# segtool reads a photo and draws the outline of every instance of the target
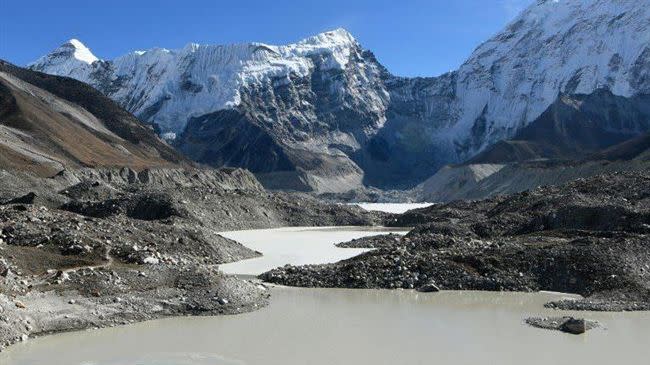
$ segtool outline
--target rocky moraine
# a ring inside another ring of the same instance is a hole
[[[210,315],[240,313],[267,305],[269,296],[264,285],[223,275],[218,269],[219,264],[255,257],[261,254],[219,235],[218,231],[287,226],[379,225],[387,218],[384,214],[366,212],[357,207],[324,204],[306,195],[266,192],[250,173],[243,170],[194,170],[172,169],[145,170],[139,173],[128,169],[89,169],[63,172],[51,178],[38,178],[24,173],[0,171],[0,347],[34,336],[57,332],[118,325],[174,315]]]
[[[606,311],[650,310],[650,173],[637,173],[604,175],[588,179],[581,179],[559,187],[545,187],[522,193],[473,202],[460,201],[409,211],[389,223],[395,226],[416,226],[404,237],[389,235],[358,240],[341,245],[345,247],[367,247],[376,249],[356,257],[333,264],[302,266],[285,266],[260,275],[266,281],[286,285],[306,287],[378,288],[418,288],[432,285],[442,290],[549,291],[579,294],[586,298],[548,303],[549,308]]]

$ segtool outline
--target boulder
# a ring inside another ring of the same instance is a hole
[[[37,194],[33,192],[30,192],[24,195],[13,199],[5,203],[6,204],[34,204],[37,198]]]
[[[440,290],[435,283],[431,282],[423,285],[416,289],[419,292],[429,293],[430,292],[439,292]]]
[[[9,271],[9,266],[5,260],[4,259],[0,259],[0,276],[5,277],[8,275]]]
[[[560,331],[576,335],[585,333],[589,329],[587,323],[584,319],[580,319],[569,317],[560,327]]]

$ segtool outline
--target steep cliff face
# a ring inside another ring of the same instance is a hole
[[[599,88],[609,88],[615,95],[630,97],[639,93],[648,93],[650,86],[650,2],[623,0],[540,0],[522,13],[505,30],[481,45],[458,71],[457,100],[458,119],[450,130],[462,147],[458,152],[465,158],[498,140],[512,136],[521,128],[534,120],[556,100],[559,93],[572,94],[589,94]]]
[[[457,71],[431,78],[404,78],[393,76],[345,30],[337,29],[283,47],[257,43],[223,46],[189,45],[180,50],[153,49],[129,54],[111,61],[97,60],[79,41],[72,41],[31,65],[32,69],[73,77],[93,85],[144,121],[157,125],[162,135],[174,140],[177,146],[195,160],[216,165],[242,166],[265,176],[266,183],[276,187],[298,187],[302,190],[343,190],[354,184],[394,187],[413,186],[445,164],[465,161],[496,142],[511,137],[541,115],[561,94],[589,94],[598,89],[608,88],[615,96],[630,97],[650,91],[650,0],[540,0],[524,11],[500,33],[481,45]]]

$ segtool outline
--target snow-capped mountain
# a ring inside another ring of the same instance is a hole
[[[444,164],[463,161],[497,141],[509,137],[541,115],[561,94],[590,93],[603,87],[624,98],[650,92],[650,0],[538,0],[493,38],[479,46],[458,71],[431,78],[403,78],[393,76],[344,29],[326,32],[291,45],[275,46],[257,43],[222,46],[189,45],[179,50],[155,49],[131,53],[111,61],[97,60],[79,41],[72,41],[34,63],[31,68],[88,82],[146,122],[155,123],[166,136],[177,136],[175,143],[190,156],[202,162],[246,167],[257,173],[268,186],[327,191],[343,190],[362,183],[384,186],[400,186],[418,183]]]
[[[87,76],[83,81],[93,81],[88,78],[93,69],[93,63],[100,60],[82,43],[76,39],[72,39],[60,46],[49,54],[41,58],[30,66],[34,69],[45,71],[52,70],[51,74],[64,75],[79,79],[83,76]]]
[[[470,136],[472,131],[481,131],[468,149],[470,154],[498,140],[512,135],[519,129],[534,120],[557,99],[559,92],[570,94],[588,94],[599,88],[607,88],[617,95],[629,97],[639,93],[650,93],[650,0],[539,0],[514,20],[506,29],[478,47],[465,64],[459,69],[456,93],[459,116],[450,132],[461,141],[473,142]]]
[[[360,48],[355,39],[345,30],[339,29],[306,39],[298,43],[285,46],[275,46],[258,43],[240,44],[221,46],[190,44],[179,50],[156,48],[146,51],[137,51],[110,61],[99,61],[78,39],[69,41],[50,54],[33,63],[30,68],[43,72],[71,77],[88,82],[113,98],[146,121],[154,122],[165,131],[178,133],[182,132],[190,117],[200,116],[215,111],[234,107],[241,104],[243,88],[271,83],[275,86],[291,83],[291,78],[302,78],[310,75],[317,61],[320,71],[344,70],[350,60],[351,53]]]

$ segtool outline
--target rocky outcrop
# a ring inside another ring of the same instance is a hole
[[[391,233],[386,235],[372,236],[355,239],[347,242],[343,242],[336,244],[337,247],[346,248],[370,248],[374,249],[384,247],[392,247],[395,243],[400,241],[401,235]]]
[[[568,317],[547,317],[543,318],[537,317],[532,317],[525,320],[525,322],[530,326],[542,329],[553,330],[559,331],[575,335],[583,334],[588,331],[603,326],[598,322],[580,318]]]
[[[440,290],[437,285],[433,282],[431,282],[421,286],[416,289],[418,292],[429,293],[435,292],[439,292]]]

